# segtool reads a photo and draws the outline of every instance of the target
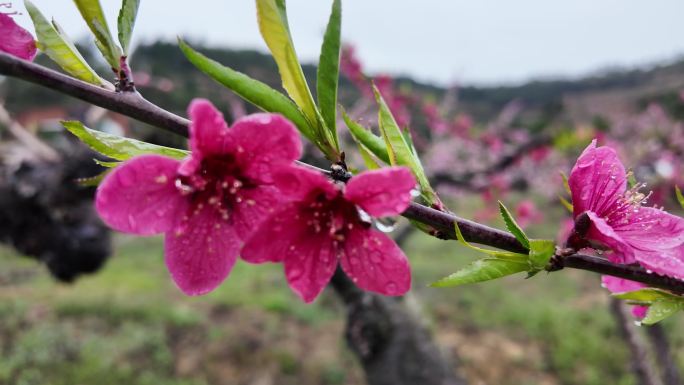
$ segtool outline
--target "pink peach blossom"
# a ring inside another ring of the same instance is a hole
[[[181,161],[157,155],[138,156],[121,164],[104,179],[97,191],[96,209],[106,224],[119,231],[142,235],[165,233],[165,256],[168,269],[179,288],[188,295],[201,295],[212,291],[227,277],[236,260],[242,243],[282,199],[273,184],[273,171],[275,167],[290,164],[301,156],[301,143],[296,130],[292,124],[281,116],[273,114],[254,114],[239,120],[229,129],[221,113],[207,100],[194,100],[188,109],[191,118],[190,137],[191,156]]]
[[[518,203],[515,209],[516,219],[521,227],[526,227],[531,224],[541,222],[543,219],[543,215],[537,208],[534,202],[530,200],[523,200]]]
[[[656,273],[678,278],[684,278],[684,219],[667,213],[657,208],[643,207],[646,196],[638,192],[640,186],[628,190],[626,172],[615,151],[608,147],[597,147],[594,140],[584,151],[577,161],[570,174],[569,181],[574,209],[573,215],[575,219],[577,233],[586,240],[597,242],[606,246],[614,252],[612,259],[616,262],[627,264],[637,262],[645,268]]]
[[[401,249],[386,235],[371,228],[371,224],[358,212],[363,209],[369,216],[378,217],[400,214],[406,209],[411,199],[410,192],[416,185],[416,181],[408,169],[401,167],[386,168],[362,173],[352,178],[345,188],[333,182],[320,173],[299,167],[289,167],[276,174],[275,179],[283,195],[293,200],[269,217],[246,243],[241,256],[250,263],[283,262],[288,285],[306,302],[313,301],[330,280],[339,262],[348,276],[362,289],[393,296],[405,294],[409,289],[411,281],[408,261]]]
[[[15,22],[13,18],[6,14],[0,12],[0,52],[4,52],[22,59],[31,61],[35,58],[37,51],[35,40],[31,34]]]

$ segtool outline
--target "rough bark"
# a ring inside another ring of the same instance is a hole
[[[647,335],[649,339],[659,367],[664,384],[669,385],[682,385],[681,378],[676,362],[673,357],[669,341],[665,330],[662,325],[658,323],[645,328]]]
[[[611,298],[610,306],[611,312],[623,337],[630,351],[631,356],[630,359],[632,371],[634,374],[639,385],[663,385],[660,381],[649,359],[648,350],[642,337],[636,329],[631,315],[625,305],[615,298]]]
[[[453,363],[439,348],[433,337],[420,320],[411,310],[403,298],[386,297],[363,291],[357,288],[344,273],[338,268],[332,280],[332,287],[345,304],[346,308],[347,322],[345,337],[350,348],[355,354],[364,368],[369,385],[407,385],[411,384],[434,385],[463,385],[467,382],[459,377]],[[398,228],[394,235],[395,241],[401,246],[413,232],[413,227],[409,225]]]
[[[458,376],[453,367],[438,348],[427,329],[413,316],[402,299],[382,296],[359,290],[339,268],[332,280],[332,286],[345,304],[347,313],[346,340],[351,350],[355,353],[364,369],[369,385],[464,385],[465,381]]]

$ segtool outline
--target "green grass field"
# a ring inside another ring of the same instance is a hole
[[[304,305],[287,289],[280,265],[254,266],[239,262],[230,277],[216,292],[201,298],[186,298],[173,286],[164,267],[160,238],[134,238],[116,237],[116,254],[101,272],[70,285],[56,284],[40,265],[0,248],[0,384],[17,385],[104,385],[299,384],[363,384],[363,374],[342,340],[344,313],[334,293],[328,291],[312,305]],[[454,242],[438,241],[415,233],[405,247],[415,272],[413,296],[445,352],[456,358],[471,384],[636,384],[629,371],[629,355],[607,308],[608,296],[599,286],[598,276],[574,270],[540,275],[528,280],[516,276],[495,282],[450,289],[427,289],[427,284],[467,263],[474,255]],[[681,315],[664,322],[680,363],[684,363]],[[529,231],[536,236],[548,236],[549,226],[539,225]]]

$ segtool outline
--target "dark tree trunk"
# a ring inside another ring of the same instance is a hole
[[[681,385],[681,379],[677,365],[674,359],[666,333],[661,324],[655,324],[645,328],[649,338],[658,363],[660,367],[664,385]]]
[[[407,306],[403,298],[387,297],[363,291],[356,287],[339,267],[332,280],[332,286],[346,306],[347,324],[345,335],[347,343],[362,364],[369,385],[466,385],[465,381],[457,375],[454,365],[440,350],[429,332]],[[414,228],[409,225],[399,228],[394,234],[395,242],[401,247],[413,232]]]
[[[97,156],[77,143],[71,143],[68,156],[56,161],[30,160],[11,165],[0,163],[0,242],[11,245],[21,253],[34,258],[44,263],[54,277],[62,281],[71,282],[80,275],[94,272],[100,269],[110,254],[110,232],[99,219],[95,212],[92,198],[94,189],[78,186],[76,179],[95,175],[103,169],[94,163],[93,158]]]
[[[631,353],[631,367],[639,385],[662,385],[650,361],[647,348],[643,339],[636,329],[631,316],[626,306],[617,299],[611,297],[610,308],[619,329]]]
[[[351,350],[356,354],[362,365],[369,385],[464,385],[465,381],[457,376],[453,366],[443,355],[424,326],[412,315],[401,298],[387,297],[359,290],[339,268],[332,280],[332,286],[345,304],[347,312],[346,340]]]

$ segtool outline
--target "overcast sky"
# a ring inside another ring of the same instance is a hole
[[[412,75],[422,80],[445,84],[454,81],[469,84],[517,83],[534,78],[554,76],[576,76],[613,66],[628,67],[662,62],[684,54],[684,0],[579,0],[565,1],[543,0],[343,0],[343,39],[355,46],[369,71]],[[142,0],[138,23],[134,40],[138,42],[160,37],[172,39],[179,35],[213,45],[266,50],[257,29],[254,0]],[[331,0],[288,0],[288,11],[293,35],[299,56],[305,61],[317,60]],[[71,0],[32,0],[47,15],[55,18],[74,39],[83,36],[86,28]],[[120,0],[101,0],[110,18],[110,27],[114,28]],[[28,15],[17,17],[23,25],[30,26]],[[12,0],[16,9],[23,11],[22,0]]]

